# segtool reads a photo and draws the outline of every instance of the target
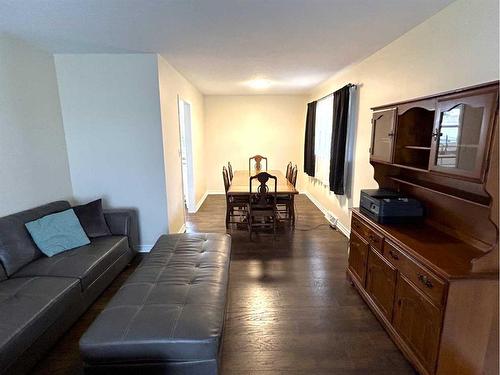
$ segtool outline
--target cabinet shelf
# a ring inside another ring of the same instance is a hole
[[[430,171],[426,168],[424,168],[407,165],[392,163],[376,160],[371,160],[372,163],[382,164],[391,166],[403,169],[405,169],[419,172],[423,172],[427,173]]]
[[[403,147],[407,149],[418,150],[423,150],[430,151],[431,149],[431,147],[419,146],[408,145]]]
[[[410,170],[421,172],[428,172],[428,169],[426,168],[413,166],[401,164],[391,164],[393,165],[400,168]]]
[[[428,191],[462,201],[467,203],[476,205],[482,207],[489,207],[490,202],[489,198],[464,191],[458,189],[447,187],[430,182],[421,180],[414,178],[404,178],[393,176],[388,177],[394,181],[400,183],[424,189]]]

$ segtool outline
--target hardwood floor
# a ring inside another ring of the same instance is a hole
[[[317,374],[368,374],[373,375],[416,374],[396,347],[358,294],[346,279],[345,272],[347,261],[347,238],[339,232],[330,228],[323,215],[305,195],[299,195],[296,199],[297,223],[294,231],[283,231],[274,242],[272,234],[258,233],[250,240],[247,232],[239,230],[228,230],[232,237],[232,256],[229,289],[229,305],[224,337],[222,357],[222,373],[226,375]],[[190,215],[187,227],[188,232],[224,232],[224,196],[209,196],[196,215]]]
[[[282,231],[274,242],[272,234],[257,233],[250,242],[248,232],[234,229],[228,231],[232,236],[232,256],[229,289],[229,304],[222,351],[222,375],[329,374],[368,374],[373,375],[416,374],[398,350],[358,294],[346,280],[345,271],[347,260],[347,239],[340,233],[330,228],[320,211],[303,194],[296,198],[297,224],[294,231]],[[132,265],[122,272],[112,285],[60,341],[35,370],[35,374],[81,374],[77,340],[136,266]],[[196,214],[188,215],[187,232],[225,232],[225,203],[223,195],[210,195]]]

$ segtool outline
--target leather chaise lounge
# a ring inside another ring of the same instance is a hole
[[[222,334],[225,316],[231,244],[231,237],[225,234],[176,234],[162,236],[153,248],[82,337],[80,341],[80,352],[85,364],[85,374],[174,374],[205,375],[218,373]]]
[[[135,254],[133,250],[137,240],[137,230],[133,212],[126,210],[105,212],[105,217],[112,235],[93,239],[90,244],[49,258],[43,255],[33,242],[24,224],[43,216],[71,208],[67,201],[58,201],[29,210],[0,218],[0,374],[20,374],[28,372],[51,346],[78,318],[131,260]]]

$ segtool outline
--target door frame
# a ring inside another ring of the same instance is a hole
[[[182,183],[182,194],[185,201],[189,213],[194,213],[196,210],[194,176],[193,147],[192,142],[192,103],[184,99],[179,95],[177,95],[178,116],[179,136],[179,154]],[[183,153],[182,148],[183,144],[182,139],[184,137],[186,157],[186,164],[187,176],[184,176],[184,172],[182,162]],[[186,104],[189,108],[189,121],[186,121],[185,112]],[[184,186],[186,180],[188,186]]]

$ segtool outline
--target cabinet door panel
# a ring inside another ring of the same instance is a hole
[[[396,114],[396,109],[387,109],[389,110],[378,111],[373,114],[372,123],[372,132],[371,155],[372,160],[387,162],[392,163],[394,134]]]
[[[431,374],[435,372],[436,362],[439,346],[441,326],[441,311],[436,307],[414,286],[404,277],[399,275],[397,283],[396,294],[396,303],[394,312],[393,325],[399,334],[412,349],[422,363]]]
[[[433,170],[448,174],[458,175],[475,179],[482,180],[487,149],[487,139],[496,110],[498,94],[496,88],[490,88],[473,91],[469,93],[444,98],[439,100],[433,136],[432,151],[429,168]]]
[[[392,319],[394,298],[395,292],[397,271],[393,266],[379,255],[374,250],[370,249],[369,253],[368,262],[366,288],[372,299],[379,307],[389,321],[393,320]]]
[[[362,285],[365,286],[367,261],[369,244],[364,240],[353,232],[352,231],[350,239],[350,248],[349,253],[348,266],[351,271]]]

